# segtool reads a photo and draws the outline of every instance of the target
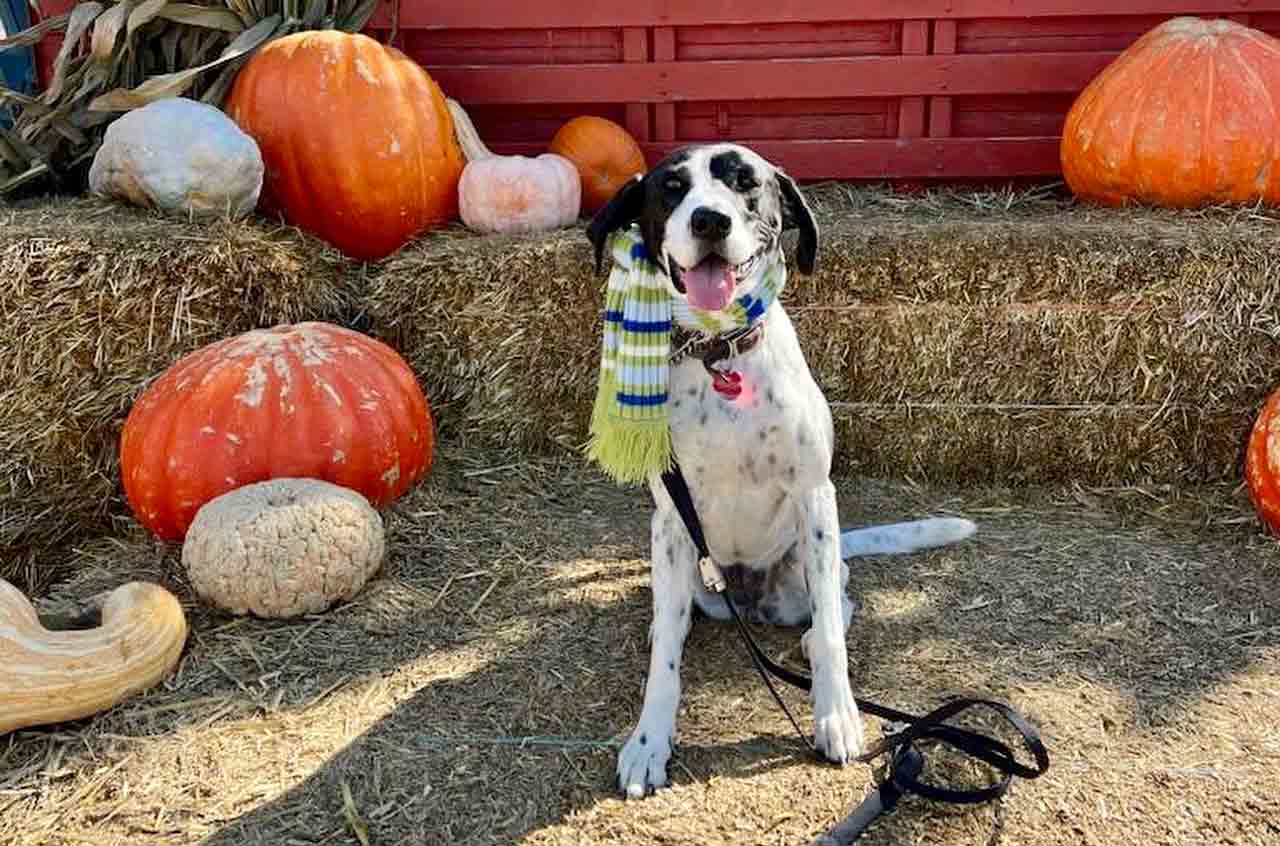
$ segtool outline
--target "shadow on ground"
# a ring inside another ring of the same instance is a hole
[[[194,608],[188,655],[168,685],[89,722],[10,736],[0,748],[0,829],[23,832],[21,843],[384,844],[805,843],[843,816],[869,787],[867,767],[832,768],[809,760],[753,673],[731,627],[701,621],[687,644],[675,787],[643,802],[623,803],[612,791],[614,756],[638,712],[648,643],[647,504],[640,493],[617,490],[572,464],[489,465],[481,454],[447,455],[431,484],[402,503],[390,522],[392,551],[387,570],[355,603],[324,616],[286,623],[228,619]],[[850,586],[863,608],[849,635],[851,669],[859,694],[917,711],[951,693],[973,691],[1008,699],[1039,722],[1054,755],[1054,770],[997,805],[962,812],[911,803],[864,838],[867,844],[1267,843],[1280,833],[1280,550],[1252,529],[1238,496],[1220,491],[1169,501],[1149,493],[950,491],[866,482],[841,484],[842,517],[848,526],[946,512],[977,518],[981,535],[961,548],[855,562]],[[122,561],[154,569],[185,591],[173,554],[125,544],[81,553],[99,564],[62,593],[66,596],[118,581]],[[761,631],[764,648],[797,661],[796,632]],[[807,702],[790,695],[807,721]]]

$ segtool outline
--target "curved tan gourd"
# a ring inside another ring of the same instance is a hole
[[[41,624],[32,605],[17,588],[0,579],[0,735],[24,727],[68,721],[98,713],[157,683],[175,669],[187,636],[187,621],[178,599],[158,585],[132,581],[107,594],[101,605],[101,626],[88,630],[50,631]]]
[[[471,162],[496,157],[488,148],[483,141],[465,109],[456,100],[446,97],[445,102],[454,122],[455,137],[467,161]]]

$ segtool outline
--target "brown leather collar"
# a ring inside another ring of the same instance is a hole
[[[750,327],[715,336],[708,336],[692,333],[677,326],[673,332],[670,364],[674,366],[690,356],[700,358],[708,369],[717,362],[743,355],[759,344],[764,334],[765,321],[761,320]]]

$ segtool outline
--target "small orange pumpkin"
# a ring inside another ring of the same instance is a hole
[[[420,232],[457,218],[457,186],[464,164],[442,92],[432,78],[406,55],[363,34],[319,29],[278,38],[259,50],[239,73],[223,108],[259,144],[266,169],[260,204],[269,213],[280,213],[291,223],[317,235],[355,259],[374,260],[389,255]]]
[[[1180,17],[1166,21],[1142,36],[1093,79],[1076,99],[1066,119],[1060,149],[1064,177],[1071,190],[1082,199],[1113,206],[1140,203],[1171,207],[1194,207],[1217,203],[1280,202],[1280,40],[1233,21]]]
[[[360,333],[331,324],[311,322],[251,331],[212,343],[182,358],[155,380],[134,403],[121,434],[120,457],[124,491],[137,520],[164,540],[182,540],[198,510],[210,500],[247,484],[278,478],[315,478],[355,490],[379,507],[391,503],[431,468],[434,433],[428,403],[407,363],[390,346]]]
[[[623,127],[607,119],[594,116],[579,116],[567,122],[557,131],[549,147],[550,151],[566,158],[578,168],[582,184],[582,211],[589,215],[604,206],[625,183],[638,174],[643,174],[647,168],[643,152],[635,140]]]
[[[468,228],[485,233],[531,233],[548,231],[568,225],[579,217],[581,199],[581,180],[573,164],[561,156],[549,153],[531,157],[516,155],[495,155],[485,145],[463,107],[452,99],[447,99],[458,140],[468,160],[458,186],[458,200],[462,220]]]
[[[1280,454],[1280,390],[1276,390],[1268,397],[1258,415],[1252,428],[1245,452],[1245,475],[1250,498],[1260,519],[1272,533],[1280,534]]]

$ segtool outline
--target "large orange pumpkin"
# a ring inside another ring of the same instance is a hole
[[[636,141],[623,127],[608,119],[592,116],[580,116],[569,121],[558,130],[551,142],[549,152],[565,157],[577,167],[581,180],[581,208],[583,213],[592,214],[607,203],[622,186],[635,175],[644,173],[647,167],[643,153]]]
[[[1080,198],[1108,205],[1139,203],[1171,207],[1193,207],[1228,202],[1280,201],[1280,40],[1232,21],[1180,17],[1164,22],[1141,37],[1108,66],[1080,94],[1067,116],[1061,144],[1061,162],[1068,187]]]
[[[120,455],[124,490],[136,518],[162,539],[181,541],[200,507],[215,497],[246,484],[276,478],[316,478],[353,489],[378,506],[387,505],[431,469],[434,434],[428,403],[407,363],[387,345],[354,331],[326,323],[302,323],[252,331],[213,343],[180,359],[146,389],[132,407],[122,432]]]
[[[1260,519],[1272,532],[1280,534],[1280,459],[1280,389],[1268,397],[1256,419],[1247,444],[1245,456],[1245,476],[1251,500]]]
[[[321,237],[355,259],[370,260],[386,257],[419,232],[457,218],[457,184],[465,164],[441,90],[425,71],[405,55],[362,34],[323,30],[300,32],[273,41],[257,52],[240,72],[223,108],[260,147],[266,170],[260,204],[263,209]]]

